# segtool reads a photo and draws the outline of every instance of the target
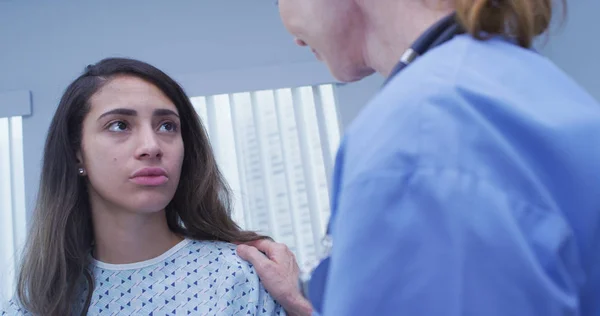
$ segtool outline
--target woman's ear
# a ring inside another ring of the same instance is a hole
[[[82,155],[81,150],[78,150],[76,153],[76,159],[78,166],[79,167],[83,167],[83,159]]]

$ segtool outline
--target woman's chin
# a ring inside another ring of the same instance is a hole
[[[152,213],[159,212],[164,210],[171,200],[171,198],[160,197],[152,196],[146,197],[136,197],[135,200],[129,201],[127,209],[132,210],[137,213]]]
[[[175,192],[166,192],[166,190],[161,191],[146,191],[136,192],[128,199],[130,204],[137,205],[141,209],[146,209],[150,208],[152,209],[156,208],[160,209],[164,209],[170,202],[173,199]]]

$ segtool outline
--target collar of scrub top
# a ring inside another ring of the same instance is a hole
[[[416,40],[410,48],[406,50],[386,80],[384,86],[401,71],[416,59],[424,54],[428,51],[450,40],[455,36],[464,33],[464,30],[457,20],[455,12],[445,17],[432,26]]]
[[[465,33],[457,21],[454,13],[445,17],[430,28],[418,38],[410,48],[404,53],[399,61],[386,81],[386,83],[418,57],[422,55],[431,49],[448,41],[458,34]],[[310,280],[300,280],[300,286],[304,294],[311,302],[315,311],[321,312],[322,310],[325,287],[330,261],[328,250],[325,256],[312,272]],[[331,249],[333,243],[330,237],[331,223],[331,218],[328,224],[326,236],[323,241],[325,249]]]

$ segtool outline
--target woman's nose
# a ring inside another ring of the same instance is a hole
[[[154,132],[152,131],[141,133],[140,138],[140,143],[136,153],[136,158],[141,159],[149,159],[158,158],[162,157],[163,153],[160,145],[158,141]]]

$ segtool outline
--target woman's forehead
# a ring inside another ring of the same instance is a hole
[[[105,111],[110,108],[122,108],[135,110],[139,112],[146,112],[150,113],[159,108],[169,109],[177,113],[177,108],[169,98],[156,86],[142,79],[132,76],[119,76],[109,81],[91,97],[90,102],[91,106],[90,113]]]

